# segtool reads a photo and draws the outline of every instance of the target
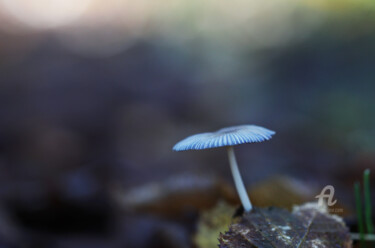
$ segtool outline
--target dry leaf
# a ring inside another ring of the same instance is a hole
[[[292,210],[293,206],[302,204],[312,199],[317,195],[321,193],[322,188],[314,186],[313,185],[289,176],[277,175],[279,176],[274,176],[253,185],[251,185],[251,190],[248,192],[251,197],[251,201],[255,206],[262,207],[272,206],[284,208]],[[345,205],[343,205],[341,201],[329,207],[329,212],[343,217],[353,215],[353,210],[349,207]]]
[[[316,190],[309,184],[305,182],[301,181],[289,176],[274,176],[258,183],[251,185],[251,189],[249,192],[253,205],[260,207],[274,206],[284,208],[291,210],[294,205],[302,204],[310,199],[313,199],[316,194]]]
[[[228,190],[222,190],[232,187],[213,176],[205,176],[190,174],[185,174],[181,175],[175,175],[162,181],[158,181],[140,185],[131,189],[123,190],[122,187],[115,186],[112,190],[113,196],[116,202],[126,211],[132,211],[140,213],[149,213],[170,218],[180,218],[186,211],[197,210],[206,210],[212,208],[220,198],[228,199]],[[234,190],[232,195],[236,196]]]
[[[255,248],[281,248],[285,247],[292,248],[347,248],[352,247],[352,243],[349,232],[342,219],[335,215],[330,215],[325,208],[319,206],[315,203],[308,203],[304,205],[295,207],[292,213],[280,208],[254,209],[250,213],[244,214],[240,222],[230,226],[229,232],[220,235],[220,248],[236,248],[240,247]]]
[[[228,230],[230,224],[235,222],[238,218],[233,219],[232,216],[236,209],[232,206],[222,201],[219,201],[215,208],[203,212],[200,217],[198,222],[197,231],[194,237],[194,242],[197,248],[217,248],[217,237],[220,233]]]

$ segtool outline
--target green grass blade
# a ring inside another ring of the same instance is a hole
[[[367,168],[364,172],[364,190],[365,210],[365,220],[366,224],[367,232],[371,234],[374,232],[374,227],[372,222],[371,203],[370,183],[370,170],[368,169]]]
[[[363,221],[362,204],[361,198],[360,183],[358,182],[357,181],[354,185],[355,200],[357,217],[358,223],[358,228],[360,239],[361,247],[364,247],[364,225]]]

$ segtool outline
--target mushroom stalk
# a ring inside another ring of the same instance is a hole
[[[249,198],[245,187],[240,174],[234,152],[233,146],[228,146],[227,149],[229,160],[230,166],[235,184],[238,193],[242,204],[245,211],[247,212],[251,211],[252,207],[252,205]]]

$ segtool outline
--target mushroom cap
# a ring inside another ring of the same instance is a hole
[[[228,146],[232,146],[247,143],[260,142],[271,139],[275,132],[265,128],[259,126],[253,125],[241,125],[221,129],[215,132],[202,133],[190,136],[179,142],[173,147],[173,151],[195,150],[199,150],[219,147]]]

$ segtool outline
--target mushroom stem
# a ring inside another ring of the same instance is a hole
[[[247,212],[251,211],[252,207],[252,205],[249,198],[245,187],[240,174],[234,152],[233,146],[229,146],[227,147],[227,151],[228,153],[230,166],[235,184],[238,193],[242,204],[245,211]]]

